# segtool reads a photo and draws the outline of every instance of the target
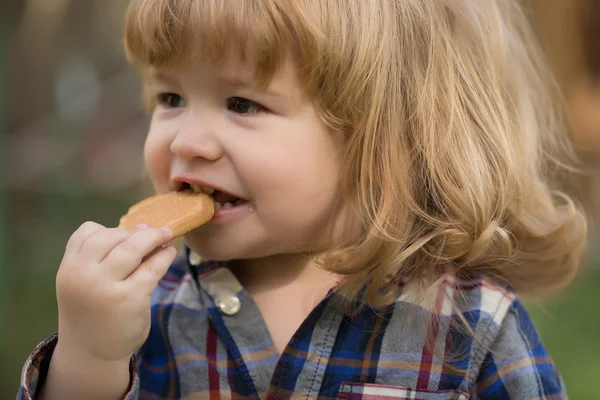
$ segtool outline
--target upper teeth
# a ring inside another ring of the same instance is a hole
[[[207,194],[213,194],[215,190],[215,189],[194,184],[190,184],[190,187],[197,193],[203,192]]]

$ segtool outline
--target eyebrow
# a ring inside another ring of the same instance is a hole
[[[170,75],[160,71],[154,70],[152,70],[148,73],[147,78],[147,82],[150,83],[155,82],[159,82],[157,83],[163,82],[171,85],[178,86],[179,84],[176,79],[175,79],[171,76]]]
[[[221,83],[228,86],[233,89],[247,89],[261,92],[268,95],[273,96],[281,97],[282,93],[278,90],[269,85],[263,88],[259,88],[256,84],[247,80],[231,77],[221,76],[217,78],[219,81]]]

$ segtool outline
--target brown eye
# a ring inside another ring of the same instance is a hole
[[[176,108],[185,107],[185,100],[180,95],[173,93],[162,93],[157,96],[157,100],[158,104],[162,105],[169,108]]]
[[[250,100],[244,98],[238,97],[232,97],[227,100],[227,106],[228,110],[238,114],[247,114],[258,113],[266,110],[266,108],[259,104]]]

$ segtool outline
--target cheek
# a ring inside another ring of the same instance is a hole
[[[311,146],[307,146],[307,152],[296,152],[296,156],[290,166],[295,170],[297,189],[314,201],[329,203],[337,190],[340,174],[341,161],[338,154],[339,149],[329,136],[327,132],[322,132],[320,137],[312,141]]]
[[[146,139],[144,147],[144,159],[146,168],[153,182],[155,189],[159,192],[164,192],[169,190],[169,175],[171,158],[170,145],[166,140],[158,135],[151,129]]]
[[[269,202],[271,212],[268,213],[268,219],[274,226],[278,227],[278,231],[282,237],[301,242],[318,242],[328,234],[335,231],[341,208],[339,189],[339,170],[338,166],[331,157],[325,160],[314,157],[306,157],[302,159],[294,158],[299,168],[294,170],[295,174],[295,179],[288,179],[286,183],[281,182],[281,188],[285,185],[286,191],[281,191],[279,195],[272,197]]]
[[[275,160],[271,160],[271,164],[268,168],[271,172],[271,179],[267,182],[272,189],[265,192],[271,194],[271,205],[282,213],[291,212],[300,216],[314,216],[321,219],[324,213],[330,212],[338,197],[338,192],[340,168],[340,161],[334,148],[328,144],[317,146],[306,146],[304,151],[288,152]],[[272,188],[285,189],[286,190],[273,190]]]

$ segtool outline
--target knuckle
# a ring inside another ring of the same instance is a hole
[[[129,240],[124,240],[120,245],[120,250],[126,253],[133,254],[137,254],[139,251],[138,246],[135,245],[132,241],[128,239]]]
[[[116,304],[127,304],[131,302],[133,297],[134,297],[134,292],[129,290],[120,289],[118,290],[114,290],[111,295],[111,300]]]
[[[78,267],[80,264],[78,257],[72,254],[65,252],[65,253],[57,271],[57,280],[60,276],[61,279],[64,276],[70,277],[70,275],[77,274]]]
[[[91,233],[100,229],[104,227],[103,226],[95,222],[91,221],[87,221],[80,225],[80,226],[74,235],[82,235]]]
[[[72,299],[80,297],[86,293],[86,291],[82,290],[86,285],[87,280],[85,276],[81,276],[81,274],[77,274],[71,273],[74,271],[69,271],[69,273],[59,271],[56,278],[56,286],[57,294],[61,295],[64,297]]]
[[[151,259],[147,267],[148,272],[152,280],[159,280],[162,278],[165,267],[169,264],[169,260],[167,252],[163,252],[152,259]]]
[[[159,261],[157,260],[156,260],[149,264],[147,269],[146,269],[149,279],[153,281],[160,279],[159,273],[160,267]]]
[[[119,242],[118,246],[122,245],[128,242],[129,237],[129,233],[125,230],[120,228],[110,228],[112,229],[107,229],[106,233],[100,236],[102,241],[114,242],[115,240]]]
[[[61,261],[58,270],[59,272],[68,269],[72,268],[73,265],[76,264],[76,256],[73,251],[65,250]]]
[[[139,272],[139,281],[143,282],[146,284],[156,281],[158,276],[158,267],[155,260],[149,260],[145,262],[145,263],[142,267]]]
[[[98,223],[91,221],[85,221],[85,222],[81,224],[80,228],[86,229],[99,227],[100,226]]]
[[[92,236],[95,232],[99,231],[104,227],[101,225],[92,221],[87,221],[82,224],[71,236],[69,239],[69,244],[77,240],[84,240],[88,237]]]
[[[117,235],[121,236],[125,236],[129,235],[128,231],[122,228],[116,227],[118,228],[112,228],[108,229],[111,233]]]
[[[68,243],[72,242],[86,233],[94,229],[96,229],[97,224],[94,222],[90,221],[86,221],[79,226],[77,230],[76,229],[70,237]]]

